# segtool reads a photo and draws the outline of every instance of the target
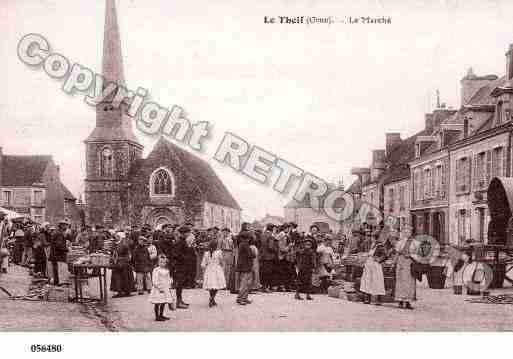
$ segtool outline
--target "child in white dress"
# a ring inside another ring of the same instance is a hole
[[[174,305],[176,301],[171,290],[172,281],[168,267],[168,260],[164,255],[160,255],[158,259],[158,266],[152,271],[152,289],[148,300],[154,304],[155,318],[156,321],[160,321],[169,320],[170,318],[163,316],[164,312],[165,304]]]
[[[226,281],[222,264],[222,260],[223,256],[222,251],[217,249],[217,241],[214,240],[209,243],[209,249],[205,253],[201,265],[204,271],[203,284],[203,289],[208,290],[210,295],[209,306],[210,307],[216,306],[215,298],[217,291],[226,287]]]

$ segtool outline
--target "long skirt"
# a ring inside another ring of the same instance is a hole
[[[235,291],[235,292],[239,290],[240,282],[240,274],[237,270],[236,272],[238,254],[238,250],[236,248],[234,251],[234,269],[232,272],[231,278],[230,279],[229,288],[231,291]]]
[[[411,274],[411,268],[412,260],[409,258],[402,255],[399,255],[397,259],[396,270],[395,301],[416,301],[416,282],[415,278]]]
[[[204,274],[202,288],[208,290],[213,289],[217,290],[226,288],[226,282],[223,269],[219,264],[212,264],[214,263],[208,265],[205,269]]]
[[[252,277],[253,279],[251,289],[255,290],[261,288],[260,277],[260,268],[258,259],[254,259],[253,262],[252,273]]]
[[[134,288],[134,275],[131,269],[129,264],[120,264],[112,270],[112,273],[110,286],[110,290],[114,292],[123,293],[131,293]]]
[[[48,260],[50,252],[50,247],[45,247],[44,249],[46,256],[47,260],[46,267],[46,277],[50,279],[53,279],[53,271],[52,262]]]
[[[370,258],[366,262],[364,268],[361,280],[360,291],[372,295],[385,295],[384,277],[382,268],[381,264],[377,262],[374,259]]]
[[[233,268],[233,263],[234,259],[233,256],[233,252],[229,251],[223,251],[223,257],[224,269],[225,281],[226,279],[228,285],[228,289],[230,289],[230,284],[229,282],[232,274]]]

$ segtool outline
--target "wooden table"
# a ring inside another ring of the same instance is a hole
[[[106,304],[108,300],[108,294],[106,277],[107,273],[107,269],[112,268],[109,266],[102,266],[87,264],[72,264],[73,273],[74,277],[75,295],[75,301],[78,303],[82,303],[86,301],[98,301],[104,304]],[[84,298],[82,288],[82,286],[79,280],[93,278],[97,277],[99,281],[100,298]],[[93,269],[93,273],[91,275],[87,273],[87,269]]]

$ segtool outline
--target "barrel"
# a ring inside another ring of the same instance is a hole
[[[445,283],[446,277],[443,273],[444,271],[444,267],[436,266],[431,266],[430,269],[427,274],[429,288],[434,289],[444,289],[445,287]]]

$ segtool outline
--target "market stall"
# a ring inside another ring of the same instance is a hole
[[[79,245],[74,245],[69,248],[68,257],[68,264],[70,269],[73,286],[74,301],[80,303],[88,301],[97,301],[106,304],[108,299],[107,276],[107,269],[112,269],[112,263],[111,252],[104,249],[102,252],[88,254],[85,248]],[[88,295],[84,288],[88,287],[88,283],[91,278],[98,278],[99,297],[94,298]]]

